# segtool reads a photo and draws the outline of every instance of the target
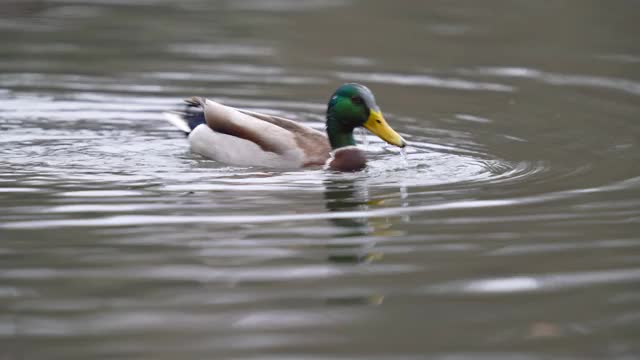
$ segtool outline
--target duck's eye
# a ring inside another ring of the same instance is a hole
[[[355,104],[356,104],[360,105],[364,103],[364,100],[359,96],[353,96],[352,98],[351,96],[351,101]]]

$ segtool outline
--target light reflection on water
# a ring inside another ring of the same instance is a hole
[[[12,2],[0,5],[0,41],[0,258],[0,358],[92,358],[96,357],[310,359],[527,358],[625,358],[638,354],[640,179],[639,157],[637,44],[629,18],[633,5],[619,3],[602,13],[594,0],[555,5],[458,2],[397,4],[349,1],[120,1],[50,0]],[[185,137],[163,121],[160,112],[178,108],[181,98],[202,94],[233,106],[294,118],[321,130],[326,101],[332,90],[343,81],[362,81],[372,88],[389,121],[410,144],[405,156],[366,132],[355,136],[370,158],[366,171],[344,174],[318,169],[283,171],[225,166],[190,153]],[[367,29],[365,42],[360,31],[346,32],[342,29]],[[522,24],[545,23],[534,31]],[[598,13],[598,28],[588,20]]]

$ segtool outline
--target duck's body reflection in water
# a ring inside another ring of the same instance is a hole
[[[341,236],[339,241],[332,241],[327,246],[329,254],[327,260],[333,263],[344,264],[366,264],[383,261],[384,254],[376,249],[376,238],[397,235],[398,231],[391,228],[397,223],[407,221],[409,217],[355,217],[335,218],[331,220],[337,226],[346,230]],[[384,202],[392,200],[391,194],[386,194],[376,198],[371,198],[366,179],[328,178],[325,182],[325,198],[327,210],[331,212],[366,212],[371,209],[384,206]],[[382,305],[384,298],[384,294],[373,293],[365,296],[350,296],[327,299],[327,304],[344,305]],[[408,197],[406,187],[401,186],[400,193],[394,192],[402,202],[403,206],[407,205]]]
[[[346,241],[333,243],[329,245],[330,250],[329,261],[340,263],[364,263],[381,260],[384,254],[375,250],[376,237],[397,235],[398,230],[391,229],[396,223],[409,221],[407,216],[387,217],[355,217],[338,218],[330,219],[334,224],[347,230],[342,236]],[[366,179],[334,178],[327,178],[325,182],[325,198],[327,210],[331,212],[366,212],[371,209],[382,207],[388,201],[393,201],[391,195],[396,195],[404,207],[408,201],[408,194],[405,186],[401,186],[399,193],[395,190],[390,194],[383,195],[378,198],[371,198]]]

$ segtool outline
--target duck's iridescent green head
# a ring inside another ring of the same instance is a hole
[[[387,123],[382,115],[381,111],[375,100],[374,96],[368,88],[362,85],[354,83],[348,83],[339,87],[332,96],[329,102],[327,112],[327,131],[332,148],[336,149],[341,147],[355,145],[355,141],[353,138],[353,129],[360,126],[364,127],[388,143],[400,147],[405,147],[406,143],[403,138],[392,129]]]

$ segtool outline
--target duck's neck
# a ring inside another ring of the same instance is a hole
[[[354,127],[347,127],[336,120],[332,113],[327,115],[326,129],[330,144],[333,150],[344,147],[349,146],[356,146],[355,140],[353,136]]]

